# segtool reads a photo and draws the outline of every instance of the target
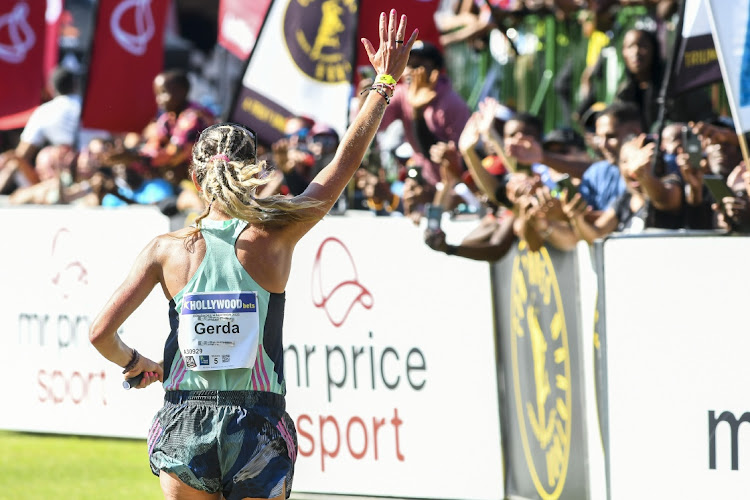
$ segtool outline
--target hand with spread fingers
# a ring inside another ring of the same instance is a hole
[[[401,16],[397,26],[397,11],[393,8],[388,16],[384,12],[380,14],[379,29],[379,46],[377,51],[368,39],[362,38],[362,42],[371,64],[378,75],[390,75],[396,82],[400,79],[406,67],[412,46],[417,38],[418,30],[414,30],[409,39],[405,41],[407,19],[405,15]]]

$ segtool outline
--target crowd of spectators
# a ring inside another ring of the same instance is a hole
[[[476,227],[458,244],[449,244],[450,236],[432,226],[424,234],[426,245],[439,252],[488,262],[500,259],[517,239],[524,239],[533,252],[546,243],[564,251],[614,232],[638,232],[654,229],[713,229],[749,232],[748,174],[731,118],[720,114],[702,89],[692,93],[691,106],[681,107],[659,122],[658,95],[665,69],[664,35],[641,27],[625,32],[618,52],[624,66],[615,94],[606,102],[597,101],[592,90],[597,73],[595,57],[578,78],[578,96],[563,103],[571,115],[565,126],[545,131],[543,119],[495,96],[483,97],[473,110],[452,85],[443,50],[423,40],[414,45],[407,68],[383,119],[381,131],[350,186],[333,211],[362,210],[377,216],[405,217],[418,224],[437,208],[452,217],[465,215],[476,219]],[[154,97],[160,112],[144,130],[123,134],[79,130],[81,101],[74,73],[60,66],[53,75],[54,98],[39,107],[27,123],[16,146],[0,154],[0,190],[6,204],[72,204],[114,207],[135,204],[156,205],[169,216],[189,217],[204,210],[189,176],[191,147],[201,130],[220,119],[213,112],[190,99],[191,81],[183,70],[166,70],[154,79]],[[646,5],[654,26],[675,16],[677,1],[457,0],[452,11],[435,17],[443,45],[483,43],[491,32],[504,33],[528,12],[553,14],[558,18],[574,17],[599,29],[612,22],[613,11],[628,3]],[[258,143],[258,157],[272,167],[261,195],[299,195],[319,170],[333,158],[340,139],[334,128],[303,115],[287,119],[283,138],[271,144]],[[356,97],[373,82],[364,74],[352,94]],[[546,99],[566,99],[567,92],[557,92]]]

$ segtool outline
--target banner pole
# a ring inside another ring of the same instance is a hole
[[[748,153],[748,147],[745,133],[741,131],[738,131],[738,138],[743,158],[746,168],[750,168],[750,156]]]
[[[662,85],[657,100],[659,106],[656,121],[656,138],[655,136],[656,150],[659,151],[661,144],[661,137],[664,126],[664,121],[667,114],[667,102],[672,86],[672,80],[675,66],[680,48],[682,44],[683,34],[682,34],[684,23],[686,0],[681,0],[679,8],[680,10],[678,22],[675,31],[676,35],[670,52],[666,69],[662,81]],[[655,173],[656,166],[658,161],[658,155],[654,155],[651,166],[652,173]],[[647,133],[650,131],[643,131]]]

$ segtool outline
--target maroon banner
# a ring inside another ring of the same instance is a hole
[[[441,47],[439,40],[440,33],[435,24],[434,15],[440,4],[440,0],[361,0],[359,10],[359,19],[365,22],[359,21],[358,35],[356,39],[358,48],[355,67],[359,68],[363,66],[370,67],[369,59],[362,45],[359,41],[363,37],[368,39],[377,47],[379,36],[377,20],[381,12],[389,13],[391,9],[396,9],[399,15],[405,14],[408,19],[406,39],[410,36],[414,29],[419,29],[419,39],[430,42],[436,46]],[[354,78],[358,81],[358,75]]]
[[[44,84],[43,65],[45,34],[45,4],[41,2],[31,2],[20,0],[0,0],[0,76],[0,95],[6,96],[0,100],[0,130],[22,128],[33,111],[41,102]]]
[[[252,51],[261,29],[272,0],[257,0],[250,2],[243,0],[221,0],[219,7],[218,22],[218,43],[241,60],[246,60]]]
[[[117,132],[141,131],[155,116],[157,109],[153,92],[153,79],[163,68],[164,53],[163,38],[169,4],[169,0],[99,0],[89,73],[82,111],[82,126],[86,128],[102,129]]]

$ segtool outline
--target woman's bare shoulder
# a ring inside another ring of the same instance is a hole
[[[173,258],[182,253],[191,253],[198,242],[202,240],[200,232],[191,234],[191,228],[184,228],[179,230],[159,235],[152,239],[147,247],[154,260],[163,261],[168,258]]]

